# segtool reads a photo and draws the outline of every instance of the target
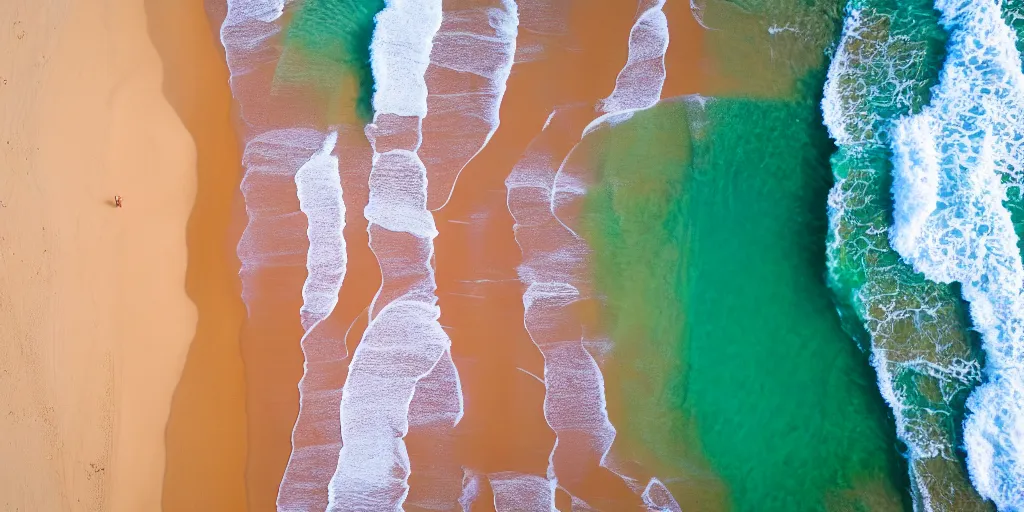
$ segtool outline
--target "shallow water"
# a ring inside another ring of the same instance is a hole
[[[618,376],[624,394],[634,398],[626,419],[618,424],[625,435],[643,437],[660,462],[683,475],[698,453],[723,480],[734,510],[824,510],[835,509],[902,510],[905,478],[895,451],[891,424],[864,357],[843,330],[824,279],[823,245],[828,221],[821,206],[831,182],[828,165],[829,143],[818,122],[814,103],[690,99],[665,103],[610,131],[594,151],[601,170],[601,183],[589,192],[587,237],[597,250],[597,280],[608,299],[612,337],[617,343],[613,357],[630,368]],[[770,146],[749,144],[770,134],[777,143]]]

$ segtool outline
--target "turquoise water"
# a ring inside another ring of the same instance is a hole
[[[824,55],[839,33],[831,24],[841,19],[841,6],[830,2],[724,3],[704,19],[724,29],[709,40],[716,58],[727,59],[745,43],[770,46],[765,68],[768,99],[736,98],[669,100],[588,142],[600,179],[587,195],[586,234],[596,253],[595,280],[607,299],[608,330],[616,345],[613,360],[622,367],[609,380],[626,399],[625,412],[616,424],[624,438],[641,440],[653,465],[667,469],[669,485],[681,500],[706,500],[702,510],[785,511],[852,510],[910,510],[910,484],[893,417],[879,393],[864,342],[867,337],[857,318],[841,317],[827,279],[828,194],[835,180],[829,157],[836,151],[823,124],[819,105],[828,63]],[[684,483],[697,478],[721,488],[723,496],[710,495]],[[750,15],[762,18],[760,30],[783,35],[767,37],[751,32]],[[728,32],[730,16],[743,21],[738,32]],[[746,11],[741,17],[731,10],[737,5]]]
[[[888,230],[892,223],[890,123],[927,105],[945,55],[946,36],[928,0],[852,0],[847,6],[843,39],[836,29],[845,9],[841,1],[738,1],[709,3],[707,22],[724,26],[739,13],[759,34],[723,31],[708,38],[711,52],[728,72],[741,73],[741,66],[729,67],[730,51],[758,45],[771,58],[756,69],[768,83],[762,96],[673,99],[589,138],[583,148],[598,170],[598,183],[589,191],[585,211],[586,235],[595,251],[595,281],[607,300],[606,325],[615,343],[613,391],[624,398],[625,415],[615,420],[621,435],[645,447],[632,455],[668,472],[665,480],[680,502],[703,510],[780,511],[843,511],[908,510],[915,506],[954,511],[993,510],[973,489],[965,471],[962,428],[966,397],[980,381],[983,358],[958,288],[926,281],[890,248]],[[372,81],[368,49],[375,16],[384,0],[306,0],[290,14],[274,84],[311,86],[329,119],[371,118]],[[1010,187],[1007,203],[1019,237],[1024,234],[1024,201],[1020,187]],[[1010,0],[1003,6],[1006,21],[1024,35],[1024,2]],[[825,119],[821,117],[822,90],[826,98]]]
[[[592,149],[601,179],[587,196],[587,236],[597,253],[596,278],[609,303],[609,331],[624,347],[614,355],[617,363],[628,367],[617,380],[631,397],[626,416],[617,426],[626,434],[655,444],[660,464],[683,470],[701,457],[724,482],[733,511],[905,510],[906,470],[897,454],[893,427],[865,357],[844,331],[825,280],[826,196],[832,180],[828,160],[832,147],[820,121],[812,86],[816,81],[808,80],[806,92],[793,101],[711,100],[702,108],[695,100],[666,102],[609,131]],[[675,361],[672,367],[650,374],[666,361]]]
[[[308,99],[326,105],[328,122],[336,122],[354,111],[364,122],[372,116],[371,100],[373,89],[369,46],[373,33],[375,15],[384,8],[384,0],[304,0],[292,14],[286,25],[283,52],[276,69],[275,82],[278,86],[297,85],[311,86],[319,97]]]

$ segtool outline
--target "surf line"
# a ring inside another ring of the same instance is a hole
[[[434,240],[438,233],[432,214],[427,209],[427,169],[417,153],[423,140],[423,121],[427,114],[427,85],[424,78],[430,59],[432,41],[442,22],[441,0],[393,0],[378,13],[371,43],[371,67],[376,84],[373,121],[365,130],[373,151],[368,203],[363,212],[368,222],[369,244],[379,263],[383,282],[370,306],[368,325],[353,354],[340,405],[342,445],[330,484],[328,510],[400,510],[409,493],[410,459],[404,439],[412,424],[425,423],[440,430],[453,429],[463,415],[461,384],[450,354],[451,341],[440,324],[433,265]],[[419,395],[416,389],[423,383],[429,383],[430,393]],[[414,411],[429,411],[425,418],[412,417]]]
[[[617,469],[609,459],[616,432],[608,417],[604,382],[600,367],[591,350],[599,350],[611,340],[588,340],[583,332],[578,339],[566,339],[580,329],[564,326],[573,304],[590,298],[591,285],[584,266],[589,249],[585,240],[567,226],[572,220],[559,218],[559,210],[584,197],[590,172],[571,161],[578,143],[566,152],[553,147],[552,134],[565,130],[580,130],[581,140],[594,131],[629,120],[635,112],[652,107],[660,100],[666,72],[664,60],[669,38],[663,0],[641,0],[629,37],[627,62],[619,72],[612,94],[595,105],[599,115],[583,127],[573,121],[580,116],[573,106],[554,110],[506,180],[508,209],[515,220],[514,233],[524,257],[518,273],[524,285],[524,325],[544,359],[545,419],[557,437],[550,455],[546,481],[532,475],[502,475],[499,486],[492,478],[496,504],[514,502],[509,497],[497,495],[502,488],[516,491],[518,504],[529,498],[533,510],[554,510],[553,498],[556,487],[570,486],[586,468],[573,467],[581,460],[592,460],[619,476],[650,510],[679,511],[679,504],[656,476],[643,483]],[[590,508],[583,498],[567,488],[575,507]]]

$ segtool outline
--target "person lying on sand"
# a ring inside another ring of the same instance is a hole
[[[116,208],[121,208],[122,206],[122,197],[118,195],[114,195],[114,204]]]

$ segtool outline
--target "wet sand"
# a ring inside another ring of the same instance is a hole
[[[188,266],[185,277],[185,291],[198,308],[198,321],[181,378],[176,388],[166,431],[167,459],[162,505],[164,511],[221,510],[246,510],[245,484],[246,440],[245,382],[238,337],[244,315],[237,274],[239,265],[232,240],[237,240],[239,217],[238,185],[241,174],[239,143],[235,134],[227,70],[214,25],[208,19],[202,0],[176,2],[146,0],[149,33],[164,65],[163,93],[195,141],[197,186],[195,202],[187,223]]]
[[[601,7],[576,10],[578,22],[571,33],[546,39],[545,52],[533,62],[514,64],[499,113],[501,124],[486,148],[462,171],[449,204],[434,214],[440,234],[435,242],[438,294],[442,315],[440,321],[453,341],[452,352],[464,389],[465,415],[458,429],[457,455],[464,465],[484,473],[508,471],[544,476],[555,435],[543,418],[544,386],[533,376],[544,376],[544,359],[524,328],[523,285],[516,274],[523,257],[513,235],[513,220],[507,208],[506,178],[555,105],[581,101],[593,101],[610,92],[618,69],[625,60],[627,36],[635,6],[628,2],[602,2]],[[472,510],[494,510],[486,487]],[[523,38],[538,38],[520,27],[518,46],[524,46]],[[601,38],[595,38],[593,27],[603,27]],[[589,23],[590,31],[581,28]]]
[[[149,37],[143,0],[8,1],[0,4],[0,99],[0,153],[4,162],[0,174],[0,320],[0,437],[0,500],[5,510],[159,510],[164,470],[164,431],[175,390],[196,325],[196,310],[186,293],[186,226],[196,193],[196,146],[162,90],[164,67]],[[123,195],[124,208],[114,208],[113,195]]]

